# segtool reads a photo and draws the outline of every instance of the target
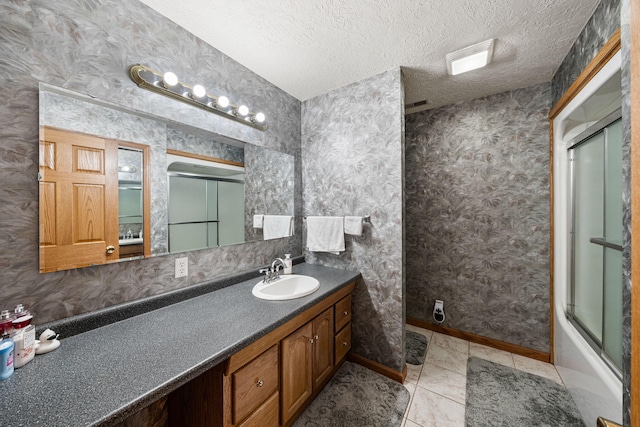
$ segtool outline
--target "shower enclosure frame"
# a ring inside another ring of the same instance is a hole
[[[582,415],[589,423],[593,423],[599,415],[617,421],[621,421],[623,406],[621,381],[583,338],[577,330],[565,317],[565,312],[568,296],[569,271],[568,202],[568,173],[567,144],[571,137],[564,139],[565,127],[564,120],[614,74],[620,70],[621,64],[620,41],[619,29],[605,45],[566,93],[550,111],[551,173],[552,186],[551,191],[552,240],[551,255],[551,333],[553,345],[551,350],[553,362],[572,395]]]

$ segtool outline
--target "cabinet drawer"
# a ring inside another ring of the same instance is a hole
[[[344,298],[335,304],[335,330],[340,331],[347,323],[351,321],[351,295],[349,295]]]
[[[271,397],[248,418],[238,427],[278,427],[279,423],[279,394],[277,392]]]
[[[347,353],[351,348],[351,323],[348,323],[335,337],[335,361],[336,365]]]
[[[233,414],[233,423],[237,424],[245,418],[278,389],[278,346],[274,345],[252,361],[232,374]]]

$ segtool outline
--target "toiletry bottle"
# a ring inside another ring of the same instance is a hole
[[[13,318],[12,314],[7,310],[3,310],[0,313],[0,380],[4,380],[10,377],[14,371],[14,349],[15,347],[14,342],[10,337],[13,330],[12,322]]]
[[[14,341],[7,335],[5,335],[0,338],[0,380],[4,380],[8,378],[13,374],[14,370],[14,347],[15,349]]]
[[[13,331],[13,327],[12,323],[13,317],[11,313],[7,310],[2,310],[0,313],[0,339],[6,335],[10,336]]]
[[[14,367],[19,368],[23,366],[34,358],[35,354],[35,326],[31,324],[32,316],[29,311],[25,310],[22,304],[18,304],[14,312],[15,317],[12,322],[14,329],[12,337],[15,344],[14,355]]]
[[[292,263],[291,254],[285,254],[284,265],[284,269],[283,274],[292,274]]]

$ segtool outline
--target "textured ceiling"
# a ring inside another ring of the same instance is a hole
[[[406,110],[411,112],[484,96],[550,80],[600,0],[374,0],[239,0],[141,0],[146,4],[237,61],[300,100],[305,100],[398,66],[404,67],[407,104],[429,99],[426,106]],[[490,38],[496,39],[493,63],[486,68],[455,76],[447,76],[444,57],[447,53]]]

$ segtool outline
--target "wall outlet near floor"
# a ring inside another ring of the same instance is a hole
[[[433,319],[434,319],[436,323],[443,323],[445,319],[444,308],[444,304],[442,300],[435,300],[434,308],[433,313]]]
[[[181,258],[177,258],[175,261],[175,278],[185,277],[188,276],[188,257],[183,257]]]

